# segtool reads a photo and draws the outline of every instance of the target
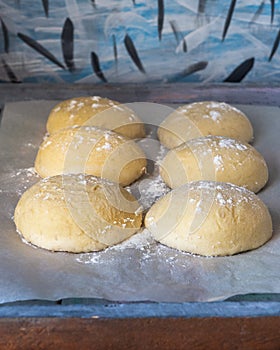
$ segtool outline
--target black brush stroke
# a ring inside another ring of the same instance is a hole
[[[242,81],[246,75],[250,72],[254,65],[255,58],[253,56],[252,58],[248,59],[243,62],[237,67],[233,70],[231,74],[223,81],[225,82],[238,83]]]
[[[9,37],[8,30],[2,18],[0,18],[2,31],[3,32],[4,42],[4,49],[6,53],[9,53]]]
[[[229,27],[231,22],[232,17],[236,3],[236,0],[232,0],[230,6],[225,23],[222,36],[222,40],[223,42],[225,38]]]
[[[180,31],[175,20],[172,20],[169,22],[174,35],[176,40],[177,44],[178,45],[180,41],[180,36],[182,41],[183,42],[182,46],[183,50],[183,52],[187,52],[187,45],[186,41],[184,37]]]
[[[200,19],[204,17],[202,16],[205,16],[205,12],[206,4],[207,0],[199,0],[198,2],[197,13],[196,18],[198,25],[201,25]]]
[[[271,0],[270,3],[271,1],[271,24],[272,24],[274,20],[275,6],[275,0]]]
[[[107,80],[102,71],[100,67],[99,60],[99,59],[96,53],[95,52],[91,52],[91,64],[94,71],[94,72],[99,79],[104,82],[107,83]]]
[[[280,30],[279,30],[273,45],[268,61],[270,62],[272,59],[274,55],[278,48],[280,40]]]
[[[162,37],[162,33],[164,21],[164,0],[158,0],[158,37],[161,42]]]
[[[1,61],[4,68],[11,83],[21,83],[21,82],[17,77],[11,68],[3,58],[2,57]]]
[[[263,0],[258,8],[250,22],[250,24],[254,23],[260,15],[262,12],[264,8],[265,2],[265,0]]]
[[[30,37],[22,33],[17,33],[18,37],[29,46],[40,54],[45,57],[58,66],[63,69],[65,69],[64,65],[51,53],[49,51],[36,41]]]
[[[182,48],[183,46],[183,52],[187,52],[187,43],[184,37],[183,39],[183,43]]]
[[[198,15],[205,14],[205,12],[206,4],[207,0],[199,0],[198,5]]]
[[[134,44],[132,40],[128,34],[126,34],[124,41],[124,43],[128,53],[135,64],[141,73],[142,72],[144,75],[146,72],[139,57],[136,49]]]
[[[116,40],[116,36],[114,34],[112,36],[113,44],[114,58],[116,64],[118,61],[118,53]]]
[[[176,21],[174,20],[172,20],[169,22],[174,35],[176,40],[177,44],[178,45],[180,41],[179,34],[179,32]]]
[[[63,57],[64,57],[64,61],[70,72],[72,72],[75,70],[74,57],[74,26],[69,17],[65,21],[62,32],[61,37],[61,42]]]
[[[176,74],[169,77],[168,76],[166,80],[168,83],[175,82],[181,80],[186,77],[196,72],[203,70],[207,67],[208,63],[207,61],[200,61],[196,63],[189,66],[185,69],[182,71]]]
[[[42,4],[44,9],[45,16],[48,17],[49,15],[49,1],[47,0],[42,0]]]

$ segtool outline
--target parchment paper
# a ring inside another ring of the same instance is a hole
[[[0,130],[0,205],[0,302],[36,299],[54,300],[71,297],[101,298],[117,301],[154,301],[163,302],[206,301],[221,300],[237,294],[258,293],[280,293],[280,154],[280,111],[278,107],[256,106],[237,106],[249,116],[255,131],[254,145],[264,156],[268,164],[270,175],[269,184],[258,194],[268,206],[272,215],[274,228],[273,238],[259,249],[230,257],[209,258],[194,256],[161,245],[153,241],[148,231],[144,230],[125,242],[101,252],[84,254],[53,253],[24,243],[16,232],[12,218],[15,206],[21,194],[38,179],[33,170],[33,164],[38,147],[45,133],[45,124],[50,109],[57,102],[51,101],[31,101],[6,104]],[[138,193],[146,207],[158,197],[169,190],[161,183],[156,170],[153,176],[148,176],[132,186],[132,190]],[[156,150],[158,157],[162,156],[163,152],[161,148]],[[144,114],[142,118],[149,122],[151,117]],[[146,150],[151,149],[146,144]]]

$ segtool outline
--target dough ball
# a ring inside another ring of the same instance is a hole
[[[57,176],[43,179],[27,190],[20,199],[16,207],[14,218],[17,229],[25,240],[39,247],[54,251],[64,251],[77,253],[82,252],[98,251],[112,245],[119,243],[132,235],[142,226],[142,214],[139,204],[133,196],[117,184],[91,176],[81,175],[71,175]]]
[[[105,130],[90,126],[82,126],[63,129],[45,138],[39,149],[35,162],[35,169],[41,177],[45,177],[63,174],[67,174],[84,173],[108,179],[123,185],[128,185],[140,177],[145,172],[146,166],[146,160],[145,155],[139,146],[132,140],[109,130]]]
[[[70,99],[57,104],[51,111],[47,123],[47,130],[49,134],[68,127],[75,126],[89,125],[112,130],[130,138],[141,138],[145,137],[145,128],[143,123],[133,111],[124,105],[106,98],[102,98],[98,96],[94,96],[90,97],[79,97]]]
[[[198,181],[176,188],[157,201],[148,212],[145,219],[145,224],[156,240],[166,245],[183,251],[206,256],[221,256],[230,255],[254,249],[262,245],[272,237],[272,221],[268,210],[264,203],[252,192],[244,188],[232,184],[207,181]]]
[[[237,139],[247,143],[253,140],[253,129],[250,122],[243,112],[234,107],[224,103],[209,101],[205,101],[185,105],[180,107],[168,116],[160,125],[158,131],[158,135],[160,142],[168,148],[176,147],[185,142],[191,139],[198,138],[204,136],[213,135],[224,136]]]
[[[254,192],[258,192],[266,183],[268,179],[268,171],[266,163],[263,157],[255,148],[248,144],[237,140],[219,136],[209,136],[204,138],[193,139],[169,151],[163,160],[160,165],[160,173],[162,178],[169,187],[174,188],[182,185],[188,182],[202,180],[211,180],[221,182],[229,182],[246,188]]]

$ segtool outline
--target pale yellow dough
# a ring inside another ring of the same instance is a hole
[[[266,183],[268,179],[268,171],[266,163],[263,157],[255,148],[248,144],[237,140],[219,136],[210,136],[202,138],[193,139],[169,151],[163,160],[160,164],[160,173],[162,178],[169,187],[175,188],[188,182],[202,180],[210,180],[222,182],[229,182],[246,188],[254,192],[258,192]]]
[[[237,139],[244,142],[250,142],[253,138],[253,129],[249,120],[243,112],[232,106],[223,102],[207,101],[197,102],[185,105],[180,107],[169,115],[160,125],[158,131],[158,137],[161,143],[168,148],[174,148],[191,139],[197,138],[210,135],[224,136]]]
[[[88,125],[100,127],[106,129],[112,130],[130,138],[141,138],[145,137],[145,128],[143,123],[137,115],[128,107],[110,99],[97,96],[90,96],[86,97],[78,97],[66,100],[59,103],[51,110],[47,123],[47,131],[50,134],[62,129],[73,126],[84,126]]]
[[[144,153],[138,145],[132,140],[112,131],[105,130],[90,126],[72,127],[67,129],[63,129],[45,138],[39,149],[35,162],[35,169],[41,177],[47,177],[61,174],[84,173],[108,179],[123,185],[128,185],[140,177],[145,171],[147,162]]]
[[[272,223],[270,214],[264,203],[252,192],[232,184],[207,181],[198,181],[176,188],[157,201],[148,212],[145,218],[145,226],[151,232],[155,239],[165,245],[184,251],[205,256],[226,256],[258,248],[270,239],[272,235]]]
[[[84,252],[97,251],[118,243],[126,239],[138,231],[142,223],[142,215],[140,205],[133,196],[117,184],[91,176],[77,175],[66,175],[43,179],[25,192],[20,199],[15,210],[14,219],[17,229],[25,240],[39,247],[54,251],[64,251],[77,253]]]

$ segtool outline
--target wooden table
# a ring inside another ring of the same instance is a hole
[[[116,303],[104,300],[88,299],[68,299],[57,301],[38,301],[19,302],[0,305],[0,349],[150,349],[280,349],[280,294],[266,295],[255,295],[236,296],[222,302],[190,303],[154,303],[150,302]],[[198,84],[145,85],[48,85],[3,84],[0,87],[0,104],[13,101],[37,99],[63,99],[76,96],[89,95],[101,95],[124,102],[134,102],[139,101],[163,103],[182,103],[199,100],[216,100],[241,104],[264,104],[280,106],[280,86],[245,86],[240,84],[203,86]]]

